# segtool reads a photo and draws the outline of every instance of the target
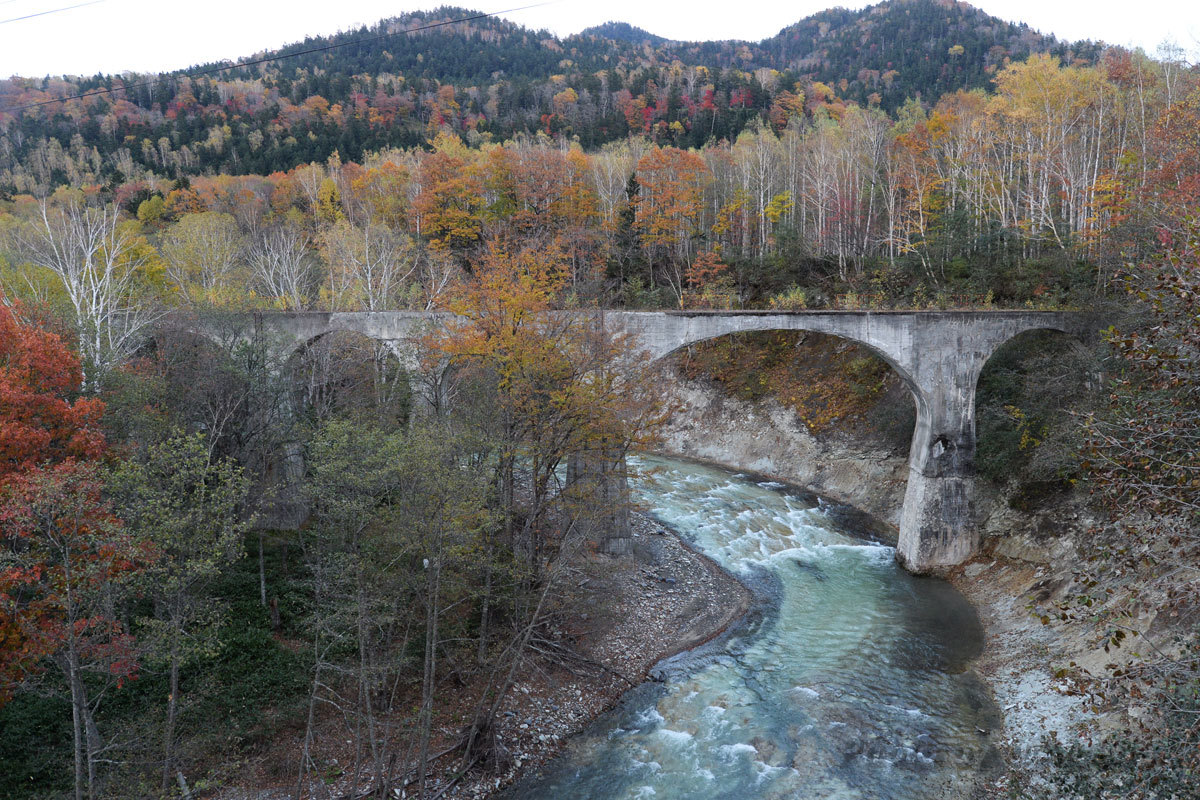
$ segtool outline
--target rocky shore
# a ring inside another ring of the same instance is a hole
[[[985,630],[987,647],[973,667],[987,682],[1004,717],[1003,731],[997,732],[1007,757],[1008,773],[987,787],[986,798],[1010,798],[1010,784],[1037,786],[1049,757],[1041,744],[1046,736],[1063,743],[1086,742],[1118,721],[1119,713],[1090,714],[1073,678],[1059,670],[1072,664],[1102,675],[1105,663],[1119,658],[1097,646],[1089,626],[1082,624],[1065,625],[1055,618],[1052,607],[1072,587],[1072,572],[1081,558],[1075,546],[1093,520],[1080,510],[1082,504],[1069,499],[1033,515],[1016,513],[1001,503],[993,504],[982,522],[985,538],[981,555],[949,576],[951,581],[976,608]]]
[[[503,774],[466,778],[443,796],[450,798],[484,798],[553,758],[571,736],[579,732],[598,715],[612,708],[626,691],[646,680],[652,667],[661,660],[715,638],[749,609],[751,595],[738,581],[706,557],[692,549],[673,532],[650,517],[633,513],[634,558],[622,560],[596,554],[582,556],[578,576],[567,589],[566,603],[591,610],[578,614],[580,629],[572,631],[583,654],[606,669],[602,674],[590,676],[530,663],[508,696],[500,716],[498,736],[510,750],[511,762]]]
[[[1064,742],[1080,740],[1091,723],[1083,709],[1083,697],[1069,694],[1070,681],[1054,677],[1054,666],[1068,662],[1072,645],[1059,632],[1041,624],[1030,609],[1047,574],[1045,569],[1032,564],[985,558],[968,565],[950,580],[977,609],[985,631],[986,643],[984,651],[972,667],[987,684],[1004,719],[1002,730],[990,732],[1004,752],[1008,770],[985,785],[978,796],[998,800],[1010,797],[1010,785],[1027,785],[1038,780],[1039,766],[1047,757],[1039,746],[1044,736],[1053,736]]]

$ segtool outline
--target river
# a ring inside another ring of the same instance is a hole
[[[641,458],[642,475],[634,484],[640,505],[751,587],[756,607],[729,633],[706,646],[661,663],[655,673],[661,680],[630,691],[618,707],[573,740],[563,755],[504,795],[515,800],[572,800],[840,798],[915,800],[969,796],[975,774],[1000,764],[990,731],[999,718],[984,685],[966,667],[982,648],[983,634],[974,609],[945,581],[910,576],[895,565],[893,548],[862,538],[851,515],[787,487],[712,467],[656,457]]]

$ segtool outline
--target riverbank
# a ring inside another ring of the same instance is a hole
[[[578,553],[556,591],[550,616],[559,640],[572,643],[575,653],[583,658],[565,659],[562,653],[533,653],[525,659],[500,709],[496,725],[496,740],[503,749],[501,770],[486,774],[478,769],[459,777],[461,750],[456,747],[481,686],[469,684],[447,699],[434,724],[431,751],[448,751],[431,765],[429,793],[440,800],[488,798],[555,757],[570,738],[616,704],[628,690],[645,682],[658,662],[718,637],[750,608],[750,591],[717,564],[685,543],[675,532],[643,513],[631,513],[634,557],[619,559],[587,550]],[[238,788],[227,787],[210,796],[220,800],[290,800],[294,795],[294,780],[283,779],[295,755],[295,744],[281,740],[271,753],[265,754],[245,773]],[[327,798],[363,797],[350,794],[346,774],[329,780]],[[350,763],[354,753],[348,748],[330,763]]]
[[[531,662],[525,667],[501,709],[497,736],[509,749],[511,762],[503,774],[466,778],[443,796],[450,798],[486,798],[552,759],[570,739],[600,714],[612,708],[626,691],[646,681],[655,663],[717,637],[749,609],[751,595],[735,578],[681,540],[675,533],[645,514],[632,514],[634,557],[623,561],[599,554],[583,554],[576,565],[576,577],[564,588],[563,605],[576,609],[574,628],[564,632],[574,637],[580,653],[606,669],[600,674],[574,673],[559,665]]]
[[[1080,740],[1094,722],[1084,711],[1084,698],[1068,693],[1072,687],[1069,679],[1055,677],[1054,666],[1064,664],[1072,657],[1072,642],[1065,640],[1060,631],[1052,630],[1033,615],[1031,607],[1046,584],[1047,570],[1037,565],[1010,561],[1000,557],[971,562],[949,579],[977,610],[985,631],[986,646],[972,667],[988,685],[1003,716],[1003,728],[992,733],[1004,753],[1008,769],[984,785],[977,797],[1000,799],[1010,797],[1010,786],[1031,785],[1048,757],[1040,747],[1043,737],[1052,736],[1065,743]]]
[[[634,559],[622,560],[582,551],[556,590],[554,614],[562,629],[553,632],[602,670],[553,658],[528,659],[499,714],[496,736],[504,748],[497,773],[468,775],[456,783],[457,754],[434,764],[434,792],[448,798],[484,798],[538,769],[562,751],[567,741],[644,680],[655,663],[716,636],[744,613],[751,597],[740,583],[655,521],[637,513],[633,517]],[[1061,691],[1070,687],[1051,673],[1079,644],[1064,647],[1060,630],[1040,624],[1027,607],[1035,598],[1048,599],[1063,586],[1061,571],[1073,555],[1053,549],[1066,541],[1063,511],[1048,511],[1037,520],[989,497],[985,529],[989,549],[985,557],[952,576],[953,583],[977,609],[988,639],[983,655],[971,666],[991,687],[1006,724],[986,721],[980,734],[1002,745],[1011,772],[999,778],[982,776],[985,786],[956,784],[943,794],[947,798],[1003,798],[1013,775],[1022,781],[1036,778],[1042,733],[1054,730],[1069,742],[1082,715],[1077,700]],[[689,384],[690,410],[676,416],[665,449],[693,460],[707,461],[812,489],[869,512],[874,519],[896,519],[903,490],[904,454],[842,432],[814,437],[769,399],[758,405],[717,398],[700,386]],[[434,752],[455,743],[469,714],[475,690],[466,685],[457,705],[452,701],[435,722]],[[850,527],[858,533],[884,533],[856,524]],[[282,794],[235,795],[239,797],[282,798]]]
[[[998,733],[1009,766],[1006,775],[988,785],[985,798],[1010,798],[1009,785],[1038,786],[1050,763],[1042,741],[1050,736],[1063,744],[1089,743],[1121,722],[1122,710],[1091,713],[1071,674],[1079,667],[1103,675],[1105,664],[1122,659],[1123,653],[1106,653],[1096,640],[1094,629],[1083,620],[1065,624],[1054,614],[1054,606],[1072,587],[1073,571],[1082,558],[1075,543],[1084,541],[1084,532],[1097,521],[1085,513],[1083,504],[1069,498],[1034,515],[1021,514],[998,504],[982,523],[985,536],[980,555],[948,577],[978,611],[986,633],[986,647],[974,667],[987,682],[1004,717],[1004,729]]]

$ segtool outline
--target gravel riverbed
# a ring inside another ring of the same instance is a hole
[[[648,516],[633,514],[634,558],[618,559],[592,553],[582,557],[567,601],[591,609],[580,615],[577,642],[581,653],[606,667],[608,672],[591,679],[530,663],[509,695],[499,718],[499,737],[510,750],[512,765],[501,775],[469,776],[444,795],[448,798],[484,798],[554,757],[567,740],[603,712],[613,707],[624,692],[646,680],[651,668],[662,659],[697,646],[717,636],[747,611],[752,596],[738,581],[706,557],[689,547],[675,533]]]

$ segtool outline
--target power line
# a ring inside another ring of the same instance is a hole
[[[90,1],[66,7],[59,8],[25,15],[0,21],[0,25],[29,19],[79,8],[105,2],[105,0],[90,0]]]
[[[545,0],[547,1],[499,11],[482,13],[455,19],[363,38],[311,48],[291,53],[200,70],[170,77],[195,78],[230,70],[262,64],[379,40],[401,35],[432,29],[555,4],[562,0]],[[92,90],[78,94],[24,105],[0,108],[0,113],[11,113],[76,99],[81,99],[151,86],[155,85],[162,76],[153,80],[116,87]],[[87,5],[106,0],[91,0]]]

